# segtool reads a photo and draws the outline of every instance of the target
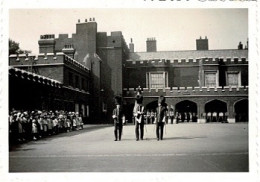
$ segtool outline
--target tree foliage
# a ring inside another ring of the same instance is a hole
[[[22,50],[19,45],[20,44],[16,42],[11,39],[9,39],[9,55],[14,54],[22,54],[26,53],[24,54],[29,53],[31,53],[31,51],[26,50]]]

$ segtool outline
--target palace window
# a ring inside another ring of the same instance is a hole
[[[230,86],[241,86],[241,79],[240,72],[238,71],[228,71],[227,73],[226,71],[226,75],[227,85]]]
[[[152,88],[155,89],[168,87],[168,73],[166,72],[148,72],[146,76],[147,80],[146,78],[147,86],[148,88]]]
[[[205,86],[208,87],[214,87],[218,86],[218,72],[213,70],[211,71],[205,71],[204,74]]]

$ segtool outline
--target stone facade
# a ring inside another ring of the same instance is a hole
[[[144,97],[144,103],[148,109],[153,110],[156,105],[157,98],[161,95],[165,95],[168,106],[172,106],[176,112],[196,113],[197,123],[204,123],[209,120],[208,114],[217,118],[223,113],[229,123],[241,121],[248,121],[248,49],[208,50],[208,38],[202,39],[196,39],[197,46],[197,50],[179,51],[170,51],[136,52],[130,53],[129,58],[126,63],[126,80],[124,83],[124,95],[127,105],[133,105],[135,93],[137,88],[141,86]],[[152,85],[153,79],[150,75],[163,74],[163,81],[166,84],[160,84],[160,86]],[[208,85],[208,73],[213,74],[214,81],[214,85]],[[130,106],[129,117],[131,117],[131,108]],[[231,78],[229,74],[233,74]]]

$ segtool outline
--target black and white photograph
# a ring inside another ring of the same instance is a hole
[[[54,8],[10,8],[8,12],[8,59],[7,73],[8,93],[6,106],[8,111],[7,142],[7,175],[25,174],[85,174],[124,174],[200,174],[250,174],[251,170],[259,171],[259,164],[251,164],[258,161],[254,158],[256,149],[251,133],[257,139],[258,133],[255,111],[251,105],[256,105],[257,96],[251,94],[252,85],[258,80],[250,76],[258,67],[251,68],[257,60],[251,55],[256,49],[251,42],[256,42],[251,34],[250,8],[219,8],[104,8],[74,7]],[[12,181],[19,181],[18,177]]]

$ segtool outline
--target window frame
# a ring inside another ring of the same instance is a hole
[[[215,73],[216,77],[216,83],[215,81],[216,85],[213,87],[218,87],[219,85],[219,71],[217,70],[204,70],[203,74],[204,80],[204,86],[207,87],[212,87],[214,86],[210,86],[206,85],[206,74],[209,73]]]
[[[241,85],[241,71],[226,71],[225,75],[226,77],[226,85],[229,86],[235,86],[235,85],[230,85],[229,82],[228,78],[228,74],[237,74],[238,76],[238,85],[236,85],[238,87],[242,86]]]
[[[168,88],[168,83],[169,85],[168,80],[168,72],[166,71],[150,71],[152,72],[147,72],[146,75],[146,87],[150,89],[163,89]],[[163,74],[164,80],[164,87],[160,88],[154,88],[150,87],[152,86],[151,79],[151,75],[153,74]]]

